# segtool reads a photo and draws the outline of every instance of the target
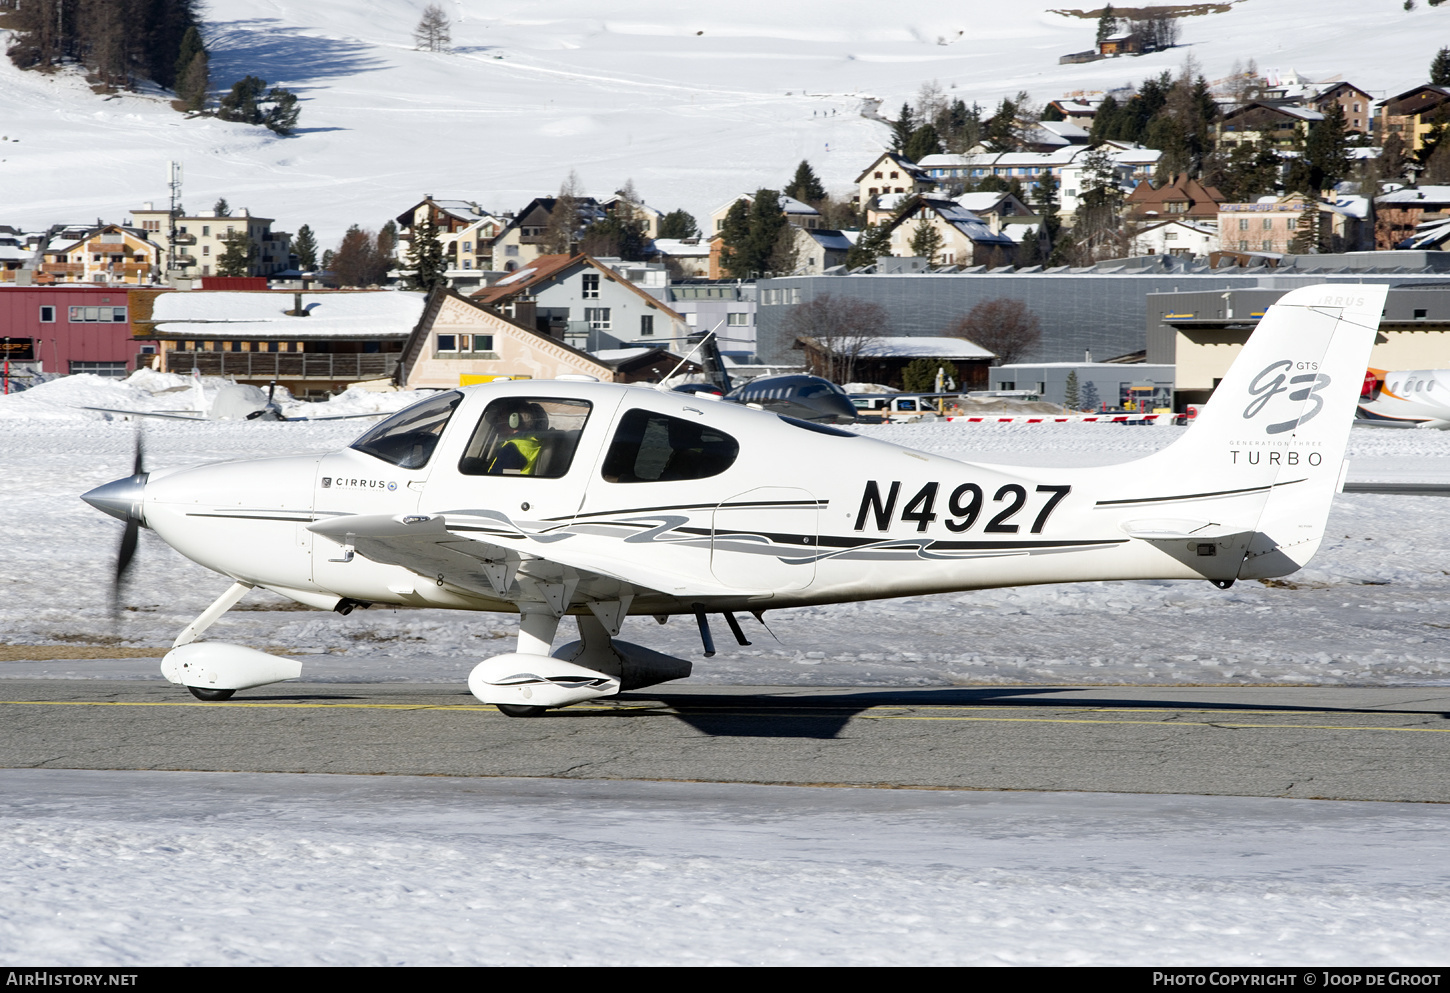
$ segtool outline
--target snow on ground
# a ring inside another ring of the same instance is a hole
[[[1403,966],[1440,964],[1450,937],[1450,896],[1443,883],[1450,809],[1435,805],[1244,798],[835,789],[680,783],[32,770],[3,770],[0,787],[0,958],[40,965],[1190,965]]]
[[[1060,67],[1058,56],[1090,48],[1097,23],[1028,7],[977,0],[881,13],[880,5],[806,0],[788,4],[746,0],[723,7],[696,3],[652,5],[592,0],[449,1],[453,53],[415,52],[410,35],[427,0],[211,0],[204,6],[213,83],[222,91],[248,73],[288,87],[301,97],[301,131],[286,139],[256,127],[176,114],[162,92],[96,96],[77,75],[21,73],[1,59],[0,222],[32,229],[99,216],[118,221],[125,211],[166,199],[166,162],[183,162],[187,207],[205,209],[219,197],[276,220],[283,231],[310,223],[324,246],[336,244],[350,223],[376,228],[425,194],[478,200],[489,210],[518,209],[536,195],[551,195],[573,167],[590,195],[606,196],[631,177],[648,202],[664,210],[685,207],[704,225],[709,212],[740,192],[786,182],[798,161],[808,157],[831,190],[844,190],[881,149],[888,127],[860,115],[865,98],[878,98],[887,117],[932,79],[949,95],[990,107],[1023,89],[1038,101],[1140,81],[1194,58],[1210,80],[1225,77],[1236,59],[1317,79],[1347,78],[1381,99],[1421,82],[1445,34],[1446,9],[1351,0],[1238,0],[1228,11],[1181,19],[1181,48],[1145,56]]]
[[[1191,581],[1091,583],[994,590],[777,611],[766,616],[774,637],[747,620],[750,648],[721,643],[719,656],[704,660],[693,624],[678,617],[662,628],[649,618],[629,619],[623,638],[695,660],[694,681],[707,683],[839,685],[1288,683],[1377,685],[1441,683],[1450,678],[1450,535],[1445,498],[1342,495],[1334,503],[1327,539],[1308,568],[1276,585],[1241,583],[1228,591]],[[119,622],[109,617],[106,592],[121,525],[80,502],[78,494],[130,471],[135,422],[75,410],[57,400],[38,414],[33,406],[45,397],[136,388],[90,377],[73,377],[0,400],[0,417],[11,429],[0,459],[0,521],[10,545],[0,562],[0,627],[11,645],[109,645],[162,648],[228,584],[144,532]],[[212,637],[303,657],[305,678],[344,681],[462,681],[478,659],[509,650],[516,628],[512,615],[377,608],[344,616],[302,608],[256,590],[211,630]],[[1106,464],[1127,461],[1158,449],[1188,429],[1107,425],[982,425],[941,423],[863,427],[860,431],[952,457],[1021,464]],[[348,444],[369,422],[265,423],[155,421],[144,425],[148,464],[154,469],[225,458],[327,450]],[[1350,439],[1351,478],[1450,480],[1450,433],[1356,428]],[[160,678],[154,659],[0,662],[0,676]],[[367,394],[356,402],[403,403],[402,394]],[[566,621],[559,642],[574,637]]]

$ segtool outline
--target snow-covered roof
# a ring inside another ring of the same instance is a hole
[[[0,243],[0,260],[25,260],[31,258],[33,253],[21,246],[12,245]]]
[[[979,213],[993,209],[1010,194],[1004,191],[979,192],[966,193],[953,198],[956,203],[968,210]]]
[[[807,233],[826,250],[847,251],[852,247],[852,242],[841,231],[826,229],[807,229]]]
[[[1427,185],[1416,188],[1405,187],[1376,197],[1376,203],[1382,205],[1391,205],[1414,204],[1419,206],[1450,205],[1450,186]]]
[[[781,193],[779,200],[782,211],[787,214],[818,215],[819,211],[810,205]]]
[[[293,308],[295,294],[288,292],[220,292],[192,291],[160,294],[154,302],[152,319],[163,334],[290,338],[301,334],[310,336],[407,338],[421,317],[426,294],[394,291],[302,293],[302,304],[309,314],[305,319],[284,313]]]
[[[986,243],[1008,244],[1012,241],[1007,235],[993,233],[988,226],[975,214],[953,201],[923,198],[923,204],[934,211],[974,243]]]
[[[1087,140],[1090,136],[1090,132],[1078,124],[1068,121],[1045,121],[1036,122],[1038,127],[1055,135],[1071,140]]]
[[[1035,236],[1040,222],[1036,221],[1009,221],[1002,224],[1002,233],[1015,243],[1022,244],[1028,237]]]
[[[879,209],[896,211],[906,200],[915,195],[910,193],[893,193],[891,194],[883,194],[878,197],[877,202]]]
[[[680,257],[708,257],[710,250],[708,241],[702,238],[694,239],[655,239],[653,243],[655,250],[666,255]]]
[[[868,340],[861,348],[860,356],[874,358],[915,358],[970,359],[993,358],[995,354],[965,339],[952,337],[920,336],[886,336]]]

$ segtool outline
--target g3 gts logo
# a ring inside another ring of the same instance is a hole
[[[1323,399],[1317,394],[1331,383],[1331,376],[1316,372],[1319,363],[1306,361],[1296,363],[1286,359],[1272,363],[1255,376],[1249,385],[1249,392],[1254,398],[1243,411],[1243,419],[1252,419],[1262,412],[1277,394],[1288,392],[1288,400],[1295,403],[1312,401],[1313,407],[1297,419],[1268,424],[1266,434],[1277,434],[1289,431],[1313,419],[1323,409]],[[1302,388],[1290,391],[1289,386],[1304,384]],[[1290,376],[1290,371],[1300,373]]]

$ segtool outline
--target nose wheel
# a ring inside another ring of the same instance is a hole
[[[193,696],[200,700],[207,701],[224,701],[230,699],[235,693],[235,689],[210,689],[193,686],[186,687]]]
[[[496,704],[497,709],[502,713],[510,717],[521,718],[538,717],[543,715],[548,708],[540,706],[508,704]]]

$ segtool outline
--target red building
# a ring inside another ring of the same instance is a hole
[[[131,333],[131,300],[124,288],[91,286],[0,286],[0,344],[12,363],[26,362],[38,371],[67,374],[90,373],[120,378],[135,370],[137,353],[155,352],[155,342],[136,342]]]

